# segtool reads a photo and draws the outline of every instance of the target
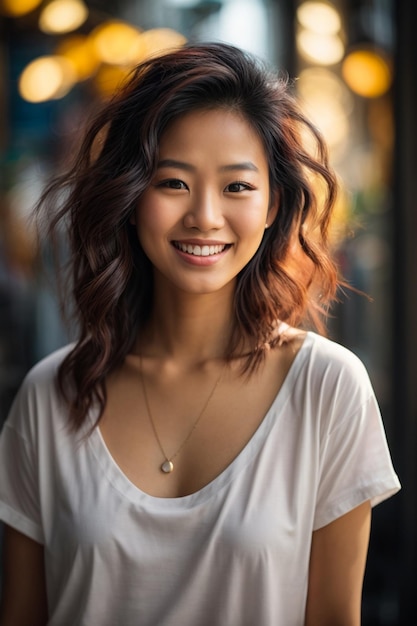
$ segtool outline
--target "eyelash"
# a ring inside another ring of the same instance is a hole
[[[167,179],[157,183],[156,187],[164,187],[172,189],[179,190],[188,189],[187,185],[179,179],[171,178],[173,179]],[[254,190],[254,187],[247,183],[243,181],[234,181],[225,187],[225,191],[229,191],[231,193],[237,193],[241,191]],[[230,188],[234,186],[242,187],[237,191],[231,191]]]
[[[238,190],[240,191],[244,191],[251,190],[255,189],[253,187],[247,183],[243,181],[233,181],[235,182],[229,184],[225,189],[227,190],[229,188],[233,186],[239,186],[243,188]],[[230,192],[232,193],[236,193],[236,191],[234,192]]]
[[[177,190],[181,190],[185,188],[189,189],[188,188],[187,185],[182,181],[179,179],[171,178],[173,179],[167,179],[160,182],[155,186],[160,187],[164,187]],[[184,186],[182,187],[178,186],[174,186],[174,184],[178,184]]]

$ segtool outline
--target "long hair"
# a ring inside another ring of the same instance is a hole
[[[238,275],[234,303],[234,330],[225,357],[230,358],[238,354],[244,342],[252,347],[245,356],[243,371],[253,371],[264,357],[263,347],[273,343],[278,319],[293,325],[307,325],[323,330],[320,321],[335,297],[338,281],[336,268],[331,258],[328,240],[329,225],[336,192],[335,177],[329,166],[326,147],[319,133],[302,113],[290,91],[289,81],[256,58],[228,44],[187,44],[183,48],[146,61],[135,69],[127,82],[92,120],[71,169],[48,184],[38,203],[37,210],[47,217],[49,235],[53,236],[65,226],[70,246],[71,287],[79,330],[78,340],[61,365],[58,374],[59,389],[69,405],[71,423],[76,428],[82,424],[93,404],[98,402],[100,419],[106,404],[106,376],[123,362],[150,313],[153,285],[152,266],[142,250],[129,219],[141,195],[150,183],[157,164],[159,143],[164,130],[177,117],[193,110],[223,108],[237,112],[255,129],[263,143],[268,160],[271,193],[279,196],[279,210],[276,218],[267,230],[255,255]],[[306,132],[310,135],[309,150],[305,146]]]

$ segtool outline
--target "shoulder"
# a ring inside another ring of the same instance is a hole
[[[320,402],[322,402],[327,406],[336,404],[343,405],[345,411],[353,410],[373,397],[374,393],[367,369],[361,359],[352,351],[336,342],[312,332],[308,332],[302,347],[304,354],[304,364],[302,382],[306,390]]]
[[[22,388],[42,388],[52,384],[55,380],[59,367],[74,346],[74,344],[68,344],[53,352],[43,358],[39,361],[29,370],[24,379],[22,384]]]
[[[295,356],[300,352],[300,359],[304,364],[307,370],[314,372],[317,378],[332,375],[333,379],[342,376],[346,378],[360,379],[364,381],[369,381],[368,373],[364,364],[360,358],[351,350],[339,343],[333,340],[312,331],[304,331],[282,324],[279,346],[286,345],[293,349]]]
[[[361,359],[352,351],[346,347],[335,341],[310,331],[306,336],[306,340],[310,348],[310,359],[314,362],[316,366],[320,365],[324,368],[331,366],[338,371],[349,372],[353,374],[367,374],[365,366]]]
[[[37,429],[38,425],[47,423],[47,415],[53,415],[57,416],[63,413],[61,401],[56,383],[59,366],[73,347],[72,344],[63,347],[46,356],[31,368],[23,380],[12,404],[6,423],[23,433],[29,430]]]

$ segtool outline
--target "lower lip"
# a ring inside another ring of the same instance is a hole
[[[221,259],[223,258],[229,249],[227,246],[221,253],[207,256],[198,256],[186,253],[179,249],[174,246],[173,247],[178,256],[187,263],[194,266],[205,267],[211,266],[217,263]]]

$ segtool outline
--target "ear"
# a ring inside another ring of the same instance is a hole
[[[129,219],[129,224],[135,226],[136,226],[136,212],[135,210],[131,212]]]
[[[275,193],[271,194],[271,199],[267,215],[266,224],[267,222],[267,227],[270,227],[274,221],[278,213],[280,201],[279,193],[277,192],[273,192]]]

